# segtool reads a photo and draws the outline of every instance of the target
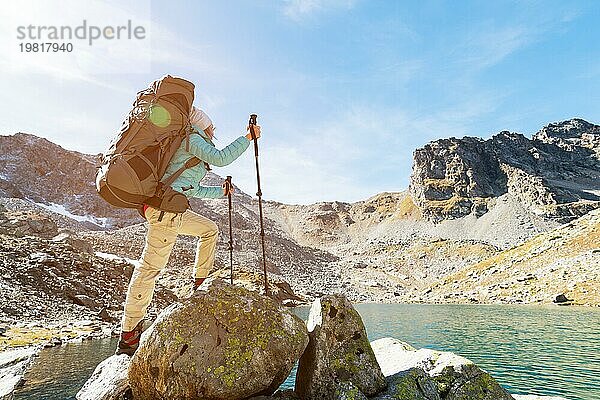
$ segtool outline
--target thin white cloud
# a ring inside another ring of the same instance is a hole
[[[475,69],[483,69],[497,64],[510,55],[532,43],[539,37],[538,31],[534,28],[526,26],[509,26],[501,28],[493,29],[486,28],[471,35],[456,50],[462,57],[459,62]]]
[[[449,52],[449,56],[455,63],[471,70],[480,70],[496,65],[511,55],[535,43],[545,39],[548,33],[559,31],[571,24],[582,15],[581,10],[570,8],[562,11],[549,9],[537,10],[534,14],[527,10],[503,23],[499,23],[495,20],[487,20],[474,24],[469,29],[463,36],[459,38]]]
[[[357,1],[355,0],[285,0],[283,8],[283,14],[292,20],[299,21],[309,16],[329,10],[335,9],[348,10],[353,8]]]

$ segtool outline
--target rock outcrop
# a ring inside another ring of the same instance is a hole
[[[411,194],[426,218],[436,221],[461,217],[470,214],[481,215],[488,211],[490,201],[507,192],[517,199],[527,208],[539,214],[565,220],[572,219],[600,206],[600,126],[578,119],[567,121],[548,125],[529,139],[520,134],[503,131],[487,140],[472,137],[443,139],[434,141],[415,151],[410,187]]]
[[[389,384],[388,390],[374,399],[379,400],[396,399],[457,400],[513,400],[512,396],[504,389],[487,373],[467,359],[452,353],[425,349],[416,350],[407,344],[392,338],[385,338],[371,342],[378,361],[387,377]]]
[[[364,325],[360,316],[344,295],[328,295],[314,301],[311,308],[307,324],[310,340],[308,346],[299,363],[296,378],[296,390],[302,399],[313,400],[341,398],[348,397],[352,392],[357,391],[367,396],[371,396],[385,388],[386,382],[369,343]]]
[[[155,322],[144,334],[139,348],[132,359],[129,371],[129,381],[135,398],[151,400],[167,398],[188,399],[203,398],[233,400],[274,393],[287,377],[308,343],[308,337],[304,322],[270,298],[243,288],[230,285],[221,280],[209,279],[188,299],[174,305],[162,312]]]
[[[581,119],[575,118],[567,121],[552,123],[543,128],[535,134],[533,138],[540,141],[553,144],[570,151],[574,150],[579,147],[593,150],[600,155],[600,126],[593,124]]]

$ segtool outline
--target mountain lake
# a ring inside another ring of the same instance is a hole
[[[570,400],[600,400],[600,308],[546,306],[381,304],[359,304],[355,305],[364,320],[370,340],[393,336],[414,346],[454,352],[471,360],[490,373],[511,393],[562,396]],[[115,338],[89,341],[42,350],[25,377],[27,382],[15,392],[14,400],[57,400],[74,399],[77,392],[99,363],[114,352],[117,341]],[[309,311],[309,307],[300,307],[292,310],[305,320]],[[293,387],[295,370],[281,387]]]

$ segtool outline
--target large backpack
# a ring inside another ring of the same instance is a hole
[[[96,188],[101,197],[114,206],[122,208],[139,208],[145,203],[164,211],[175,212],[183,212],[190,206],[184,195],[173,190],[170,185],[184,170],[198,164],[200,160],[194,157],[190,158],[181,168],[163,182],[161,180],[171,159],[183,140],[189,140],[191,129],[189,117],[194,98],[194,84],[186,80],[168,75],[150,84],[149,88],[139,92],[131,110],[117,135],[102,158],[102,164],[96,176]]]

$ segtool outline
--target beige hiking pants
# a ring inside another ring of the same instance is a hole
[[[160,222],[159,219],[161,211],[148,206],[145,214],[148,224],[148,229],[145,246],[139,264],[135,268],[128,288],[122,325],[123,331],[131,331],[144,317],[153,296],[156,280],[161,270],[165,267],[178,234],[190,235],[199,237],[195,259],[194,278],[206,277],[213,266],[218,235],[218,227],[213,221],[190,210],[180,214],[165,212]]]

